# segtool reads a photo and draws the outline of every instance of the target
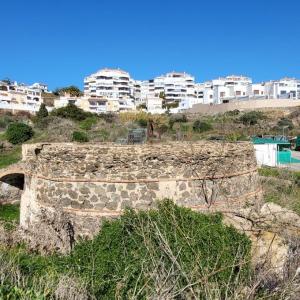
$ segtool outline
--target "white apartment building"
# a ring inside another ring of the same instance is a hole
[[[187,99],[182,99],[179,103],[178,110],[179,112],[182,111],[189,109],[193,107],[193,105],[201,103],[202,105],[203,103],[202,99],[200,102],[198,98],[185,98]]]
[[[43,93],[47,93],[49,92],[48,90],[48,86],[46,84],[42,83],[36,83],[32,84],[31,86],[28,86],[32,89],[39,91]]]
[[[64,95],[66,96],[61,96],[54,100],[54,107],[57,108],[64,107],[69,104],[73,104],[86,111],[98,114],[103,113],[114,113],[124,111],[130,111],[135,110],[135,102],[131,99],[124,99],[126,100],[118,99],[110,98],[110,99],[95,97],[81,96],[83,97],[72,97],[68,95]]]
[[[109,112],[122,111],[135,110],[136,103],[135,102],[136,98],[138,104],[140,102],[141,92],[141,82],[133,80],[130,76],[128,72],[118,69],[102,69],[84,79],[84,96],[90,104],[88,109],[93,112]]]
[[[162,107],[162,105],[163,99],[162,99],[158,97],[151,97],[149,96],[146,100],[146,104],[147,112],[154,114],[160,114],[165,112],[165,111]]]
[[[270,99],[300,99],[300,81],[294,78],[284,78],[279,80],[266,82],[264,84],[266,97]]]
[[[24,84],[19,84],[16,82],[12,82],[0,81],[0,109],[10,110],[15,111],[27,111],[33,113],[39,110],[40,105],[42,102],[42,94],[43,90],[47,90],[47,85],[42,85],[44,89],[40,89],[40,85],[37,83],[31,86],[28,86]]]
[[[103,69],[89,76],[84,79],[84,95],[90,97],[96,97],[108,99],[128,99],[133,97],[133,81],[130,77],[129,73],[125,71],[118,69]]]
[[[204,104],[211,103],[216,104],[225,103],[236,99],[241,100],[249,98],[252,93],[252,79],[248,77],[242,76],[231,75],[226,77],[221,77],[205,83],[204,100]]]
[[[195,85],[195,81],[194,77],[186,73],[175,72],[171,72],[164,75],[159,76],[153,79],[143,82],[141,85],[142,92],[141,93],[141,99],[145,101],[148,95],[152,97],[163,97],[166,103],[172,103],[176,102],[179,103],[182,99],[191,98],[196,98]]]
[[[265,99],[266,97],[266,93],[265,84],[263,83],[254,83],[256,84],[252,84],[252,91],[251,98],[254,99]]]

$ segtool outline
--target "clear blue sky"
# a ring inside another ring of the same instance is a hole
[[[300,77],[300,0],[279,1],[275,0],[216,0],[212,1],[190,0],[154,0],[150,1],[136,0],[97,0],[74,1],[64,0],[16,0],[14,1],[1,1],[0,78],[7,77],[21,82],[30,83],[38,81],[48,83],[51,88],[74,84],[83,87],[83,77],[104,67],[119,67],[130,72],[131,76],[137,79],[148,79],[172,70],[189,72],[195,76],[198,82],[229,74],[244,74],[250,76],[256,81],[275,79],[285,76]]]

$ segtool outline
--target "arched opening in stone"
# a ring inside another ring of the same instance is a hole
[[[10,173],[8,174],[3,175],[5,176],[0,177],[0,205],[3,204],[15,204],[20,203],[24,188],[24,174],[22,173]]]
[[[25,189],[24,188],[24,174],[22,173],[10,173],[12,174],[8,174],[0,178],[0,181],[7,184],[17,188],[21,190]]]

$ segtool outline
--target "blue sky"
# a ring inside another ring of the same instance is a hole
[[[104,1],[98,0],[73,1],[65,0],[15,0],[1,2],[0,78],[8,77],[21,82],[30,83],[38,81],[48,83],[51,88],[74,84],[82,87],[84,77],[104,67],[119,67],[126,70],[136,79],[148,79],[169,71],[185,71],[193,74],[198,82],[230,74],[244,74],[252,77],[254,81],[277,79],[284,76],[300,77],[300,0],[279,1],[275,0],[217,0],[211,1],[191,0],[179,1],[175,0],[131,1],[108,0]]]

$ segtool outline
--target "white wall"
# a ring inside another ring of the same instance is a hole
[[[255,150],[255,154],[257,161],[257,163],[259,166],[263,165],[268,166],[273,166],[273,167],[277,165],[277,144],[255,144],[254,146]]]

